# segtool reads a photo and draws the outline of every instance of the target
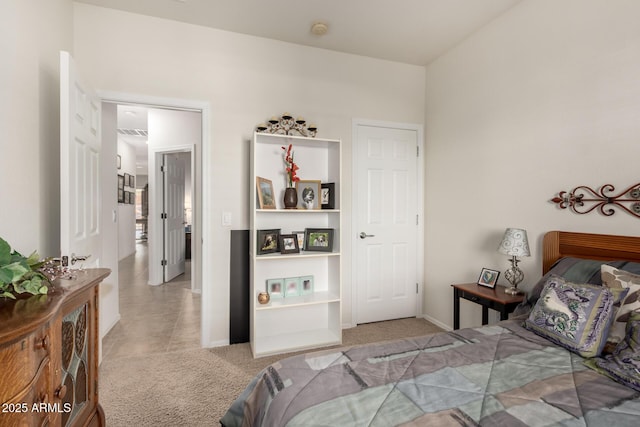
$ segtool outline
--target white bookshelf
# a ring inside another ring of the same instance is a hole
[[[340,188],[341,178],[341,140],[255,133],[251,148],[250,206],[251,214],[250,248],[251,252],[250,271],[250,318],[251,328],[250,337],[253,356],[257,357],[334,345],[342,343],[341,316],[342,287],[341,280],[342,265],[340,248],[341,236]],[[282,147],[293,143],[294,159],[299,168],[298,175],[302,180],[319,180],[323,183],[335,183],[335,209],[328,210],[284,209],[283,198],[286,185]],[[333,252],[302,251],[294,254],[273,253],[258,255],[256,239],[258,230],[280,229],[282,235],[303,231],[307,228],[334,228]],[[268,304],[259,304],[257,298],[259,292],[267,290],[267,280],[303,276],[314,276],[314,290],[312,294],[272,299]],[[272,180],[276,205],[276,209],[260,209],[257,200],[256,176]]]

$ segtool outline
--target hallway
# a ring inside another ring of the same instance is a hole
[[[104,360],[108,360],[135,355],[161,353],[200,347],[201,296],[191,292],[191,263],[187,260],[185,274],[179,276],[171,282],[157,286],[147,285],[148,271],[148,250],[146,242],[136,241],[136,253],[119,262],[119,298],[121,319],[107,334],[103,339],[102,355]]]

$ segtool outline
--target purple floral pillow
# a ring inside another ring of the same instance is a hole
[[[615,289],[594,285],[572,283],[558,276],[553,275],[547,279],[539,298],[525,322],[525,327],[559,345],[584,357],[594,357],[600,355],[616,311],[616,306],[626,295],[629,289]]]

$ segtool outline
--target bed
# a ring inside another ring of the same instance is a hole
[[[223,426],[448,426],[547,426],[640,426],[640,315],[638,309],[640,290],[640,237],[615,236],[553,231],[546,234],[543,240],[543,276],[527,295],[517,317],[491,325],[439,333],[420,337],[347,348],[331,349],[289,357],[271,365],[254,378],[220,421]],[[608,342],[616,322],[623,327],[623,336],[617,342]]]

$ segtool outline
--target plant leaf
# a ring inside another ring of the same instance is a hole
[[[11,249],[9,245],[4,239],[0,238],[0,266],[2,266],[10,263],[11,257]]]
[[[7,283],[13,283],[17,281],[25,275],[29,270],[25,266],[18,262],[17,262],[0,267],[0,281]]]
[[[1,294],[0,293],[0,297],[6,297],[12,299],[16,299],[16,297],[12,294],[6,291]]]

